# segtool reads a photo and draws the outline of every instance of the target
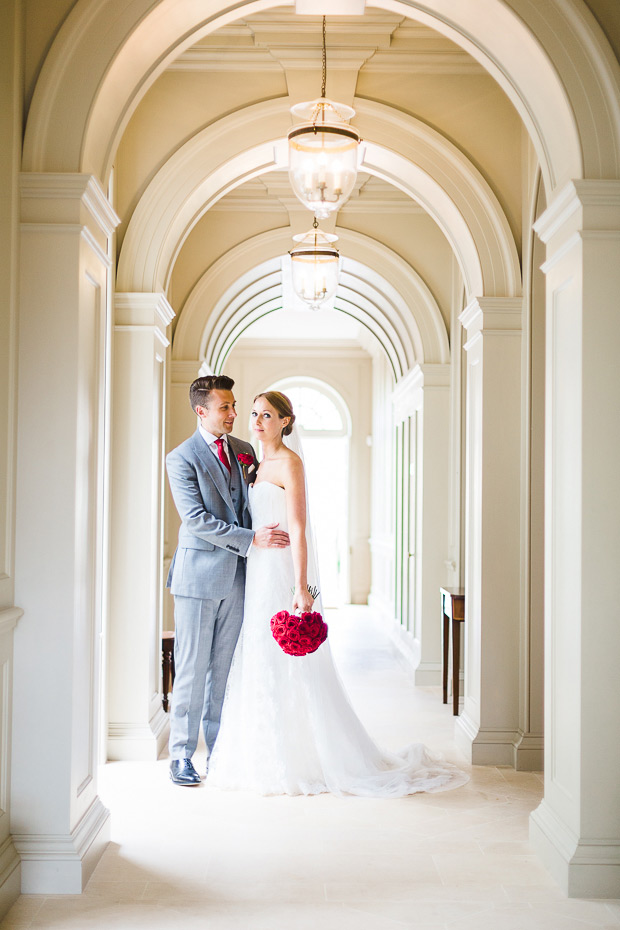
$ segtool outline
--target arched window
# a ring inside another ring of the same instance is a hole
[[[350,432],[350,420],[347,407],[341,396],[327,384],[317,379],[305,378],[288,378],[274,384],[271,389],[282,391],[290,398],[296,417],[296,421],[306,435],[328,434],[333,437],[338,436],[348,436]]]

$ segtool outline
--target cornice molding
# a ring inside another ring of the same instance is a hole
[[[478,333],[511,334],[520,333],[522,328],[523,304],[523,297],[511,298],[481,297],[472,300],[464,309],[458,318],[467,333],[468,341]]]
[[[443,389],[447,390],[450,384],[451,368],[450,364],[417,364],[397,382],[391,396],[395,416],[400,422],[422,408],[424,400],[424,394],[429,390]]]
[[[100,230],[106,237],[110,236],[119,224],[120,220],[107,198],[99,181],[93,175],[78,173],[20,173],[20,189],[22,204],[22,218],[28,222],[36,221],[39,210],[36,205],[51,201],[64,201],[66,205],[84,205]],[[77,213],[73,211],[75,222],[80,221]]]
[[[114,297],[115,325],[115,330],[123,330],[143,328],[147,329],[152,328],[159,336],[164,338],[167,346],[166,329],[175,317],[174,311],[163,293],[129,293],[117,292]]]
[[[569,233],[586,229],[589,221],[599,225],[611,222],[610,229],[617,228],[620,224],[620,180],[576,180],[569,182],[561,189],[547,208],[534,224],[534,229],[542,241],[547,245],[555,235],[566,229]]]
[[[4,635],[12,631],[16,626],[24,612],[23,609],[16,607],[11,607],[0,610],[0,635]]]
[[[191,384],[199,375],[200,368],[202,363],[199,359],[173,359],[170,366],[171,378],[171,383],[187,385]]]

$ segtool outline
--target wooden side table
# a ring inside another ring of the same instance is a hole
[[[460,625],[465,621],[465,592],[463,588],[446,588],[440,587],[442,614],[442,654],[443,658],[442,671],[443,703],[448,703],[447,691],[450,627],[452,634],[452,681],[453,715],[458,715],[459,711],[460,634]]]
[[[174,645],[175,635],[174,631],[162,631],[162,689],[163,693],[162,702],[163,710],[167,713],[169,704],[168,695],[173,689],[175,675],[174,652]]]

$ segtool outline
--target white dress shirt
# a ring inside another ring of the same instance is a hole
[[[219,438],[205,430],[200,424],[199,426],[199,432],[217,459],[220,461],[218,448],[215,441]],[[230,464],[231,462],[231,451],[228,442],[228,438],[226,434],[222,434],[223,444],[222,448],[223,448]]]
[[[219,462],[220,461],[218,448],[215,440],[219,438],[204,429],[200,423],[198,428],[201,435],[204,440]],[[228,442],[228,438],[226,434],[222,434],[222,438],[224,441],[222,445],[229,462],[232,468],[231,450]],[[252,540],[245,555],[248,555],[253,543]]]

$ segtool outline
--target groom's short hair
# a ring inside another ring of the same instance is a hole
[[[210,375],[197,378],[190,386],[189,394],[189,398],[192,409],[196,412],[197,405],[208,407],[210,392],[214,390],[232,390],[234,383],[233,379],[224,375]]]

